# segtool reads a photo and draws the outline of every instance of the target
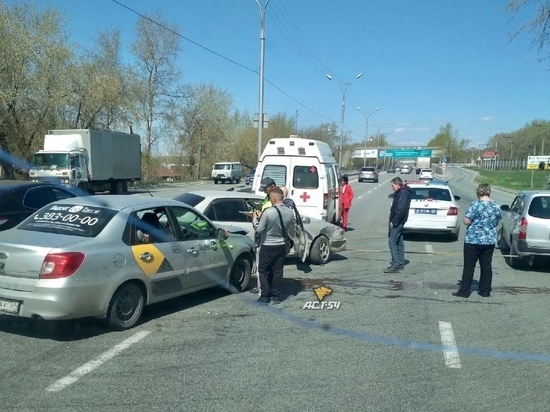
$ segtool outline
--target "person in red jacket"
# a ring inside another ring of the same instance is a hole
[[[340,193],[341,191],[340,200],[341,222],[343,230],[347,231],[349,209],[351,208],[352,201],[354,194],[352,187],[349,185],[349,181],[348,176],[344,175],[341,180],[341,184]]]

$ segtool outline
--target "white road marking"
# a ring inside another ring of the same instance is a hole
[[[91,372],[132,345],[144,338],[152,332],[149,331],[142,331],[135,334],[101,355],[96,359],[85,364],[75,370],[68,375],[60,379],[48,387],[45,391],[53,392],[57,392],[62,390],[66,387],[77,381],[80,378]]]
[[[431,244],[426,244],[425,246],[425,250],[427,254],[434,254],[433,247]]]
[[[445,361],[445,365],[450,368],[461,368],[461,364],[451,323],[447,322],[443,322],[439,321],[438,323],[442,342],[444,348],[443,352]]]

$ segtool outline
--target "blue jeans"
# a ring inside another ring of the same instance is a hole
[[[399,225],[390,229],[390,231],[388,243],[391,256],[391,260],[390,265],[394,267],[404,267],[405,263],[403,235],[403,224],[399,224]]]

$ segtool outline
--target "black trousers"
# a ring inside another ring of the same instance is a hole
[[[281,292],[283,282],[284,260],[286,256],[286,248],[284,244],[280,245],[262,245],[260,248],[258,260],[258,274],[260,282],[260,286],[261,296],[279,296]]]
[[[486,292],[491,293],[492,277],[492,258],[495,247],[495,245],[483,245],[464,243],[464,254],[463,252],[464,261],[462,279],[462,284],[459,290],[461,293],[469,295],[476,265],[479,260],[480,270],[479,290],[481,293]]]

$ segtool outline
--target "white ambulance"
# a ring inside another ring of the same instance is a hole
[[[269,140],[259,160],[254,178],[252,189],[252,193],[263,194],[259,189],[261,180],[268,177],[273,179],[278,186],[286,186],[289,192],[289,196],[296,204],[301,215],[317,218],[332,223],[337,221],[339,214],[339,192],[340,168],[332,153],[330,146],[323,142],[310,139],[303,139],[291,134],[290,138],[276,138]]]

